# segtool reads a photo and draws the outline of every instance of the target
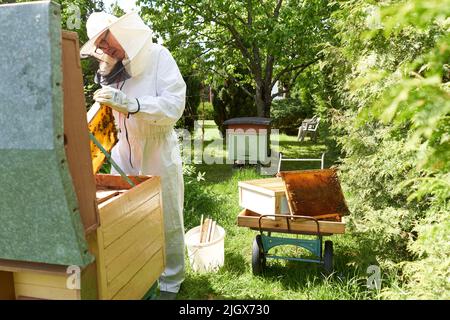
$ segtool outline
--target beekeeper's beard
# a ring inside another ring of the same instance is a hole
[[[95,78],[95,82],[104,85],[108,85],[129,79],[130,75],[126,71],[122,61],[118,61],[112,58],[108,58],[110,59],[105,59],[106,61],[101,60],[99,63],[99,68],[96,74]]]

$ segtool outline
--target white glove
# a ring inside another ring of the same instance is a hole
[[[117,111],[125,114],[132,113],[139,111],[139,107],[138,103],[136,99],[128,99],[125,93],[118,89],[106,86],[100,89],[95,92],[93,97],[95,101],[103,105],[108,106]]]

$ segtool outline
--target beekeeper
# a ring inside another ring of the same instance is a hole
[[[87,22],[87,31],[89,40],[81,49],[81,57],[93,56],[100,61],[95,80],[103,86],[93,95],[96,101],[113,109],[114,118],[119,129],[118,142],[112,151],[112,157],[127,175],[156,175],[161,177],[166,247],[166,267],[160,279],[160,293],[174,299],[184,279],[184,235],[183,212],[184,189],[181,158],[178,141],[173,127],[184,111],[186,86],[175,61],[169,51],[161,45],[152,42],[152,32],[135,11],[120,18],[101,12],[91,14]],[[117,173],[113,168],[112,173]]]

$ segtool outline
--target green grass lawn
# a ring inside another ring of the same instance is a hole
[[[265,276],[253,276],[251,268],[251,259],[252,243],[258,232],[237,226],[237,216],[241,209],[238,203],[238,181],[268,177],[258,174],[256,169],[250,166],[237,169],[229,164],[196,164],[197,171],[204,172],[205,181],[185,185],[186,191],[185,223],[186,231],[200,223],[201,216],[214,218],[226,231],[225,244],[225,264],[217,273],[198,274],[191,270],[188,257],[186,257],[187,275],[177,299],[343,299],[367,299],[376,297],[376,292],[367,290],[365,269],[359,268],[354,264],[357,246],[349,234],[331,236],[324,239],[334,241],[334,257],[335,273],[325,278],[319,265],[309,263],[280,260],[268,260]],[[319,142],[315,144],[307,140],[301,144],[294,136],[280,135],[280,149],[287,158],[300,157],[317,158],[327,149]],[[314,169],[321,167],[319,163],[295,163],[286,163],[281,170]],[[212,121],[208,121],[205,127],[205,146],[220,135]],[[285,246],[278,249],[283,255],[297,256],[302,253],[300,248]],[[332,164],[332,155],[327,155],[326,168]],[[223,150],[216,150],[220,154],[226,155]]]

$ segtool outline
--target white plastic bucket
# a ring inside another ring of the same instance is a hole
[[[200,243],[200,234],[201,230],[200,226],[195,227],[187,232],[185,235],[185,241],[187,248],[190,264],[193,270],[200,273],[205,272],[216,272],[224,263],[224,246],[225,230],[217,224],[215,227],[213,240],[207,243]]]

